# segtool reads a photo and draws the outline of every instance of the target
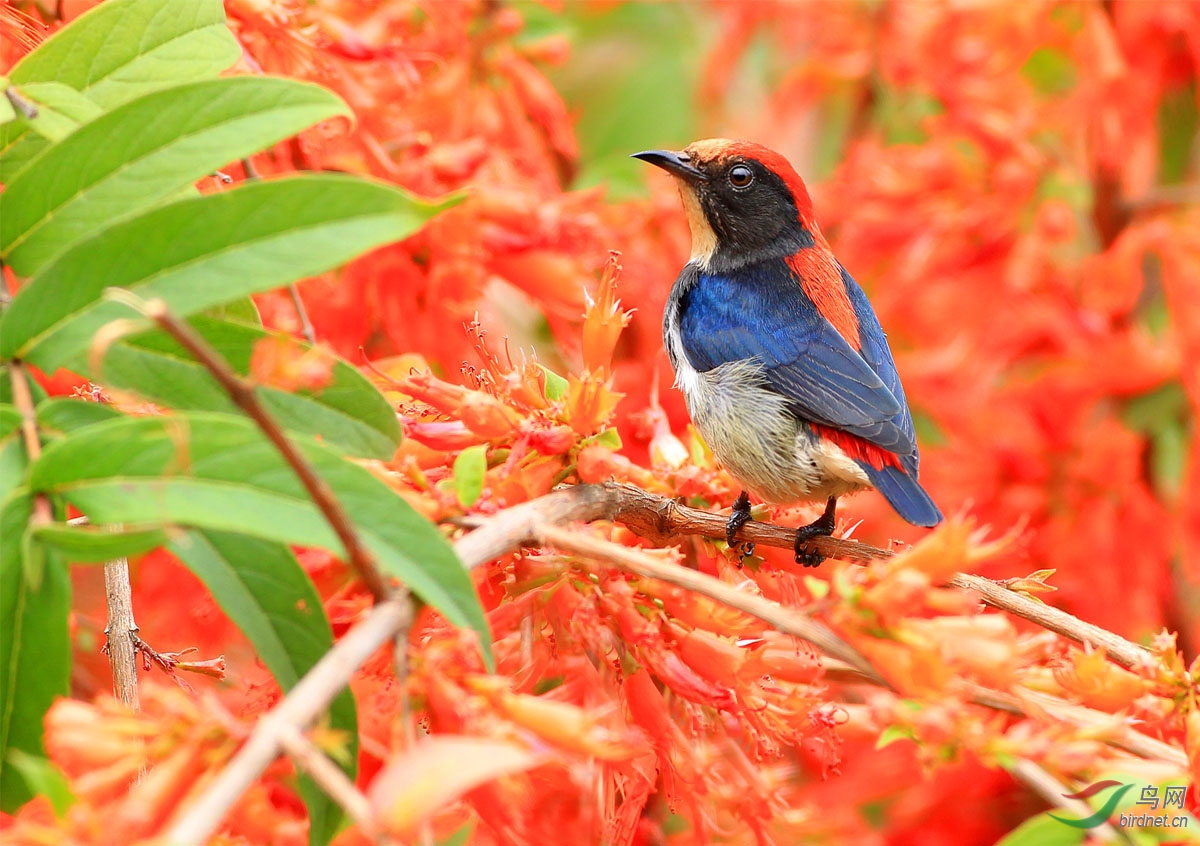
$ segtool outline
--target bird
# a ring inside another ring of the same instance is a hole
[[[632,156],[671,173],[678,185],[691,234],[692,253],[670,290],[663,314],[663,343],[693,423],[719,462],[742,487],[726,526],[726,541],[736,550],[738,533],[751,518],[749,491],[769,503],[826,502],[821,517],[796,531],[795,562],[813,568],[825,559],[809,542],[834,532],[838,497],[865,489],[876,488],[905,521],[928,528],[943,520],[940,510],[918,481],[919,457],[911,413],[884,331],[864,291],[836,258],[815,219],[812,202],[803,180],[784,156],[756,142],[732,139],[708,139],[691,143],[681,151],[647,150]]]

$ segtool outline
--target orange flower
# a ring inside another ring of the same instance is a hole
[[[609,372],[612,367],[612,357],[619,337],[632,318],[633,311],[620,311],[620,300],[616,298],[617,283],[622,269],[618,261],[619,254],[613,253],[601,277],[595,299],[589,298],[583,325],[583,362],[585,370],[592,373]]]
[[[1087,648],[1072,651],[1067,665],[1055,670],[1054,677],[1067,692],[1080,699],[1083,704],[1109,712],[1131,708],[1136,700],[1152,689],[1150,682],[1110,662],[1103,651]]]
[[[304,350],[292,339],[279,335],[271,335],[260,340],[255,344],[250,363],[250,376],[256,383],[291,392],[303,389],[307,392],[318,392],[332,381],[332,370],[336,360],[331,351],[319,345]]]

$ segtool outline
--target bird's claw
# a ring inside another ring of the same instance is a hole
[[[836,498],[830,498],[822,515],[812,523],[797,530],[794,544],[795,562],[805,567],[818,567],[827,557],[809,546],[807,542],[818,537],[826,537],[832,535],[836,522],[835,512],[836,504]]]
[[[814,568],[819,566],[826,558],[823,554],[804,544],[797,542],[795,549],[795,562],[807,568]]]
[[[728,545],[739,552],[741,556],[749,556],[753,554],[755,547],[754,543],[748,541],[739,543],[736,537],[741,528],[752,519],[749,497],[746,491],[742,491],[733,504],[731,514],[727,522],[725,536]]]

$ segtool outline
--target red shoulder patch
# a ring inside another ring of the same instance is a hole
[[[845,289],[840,268],[813,217],[812,203],[805,184],[789,161],[782,155],[760,144],[746,140],[717,138],[693,142],[686,150],[701,160],[726,159],[732,157],[757,160],[778,176],[792,193],[800,223],[814,238],[814,246],[787,257],[786,262],[796,275],[805,293],[840,335],[857,351],[861,349],[858,320]]]
[[[830,427],[809,423],[817,435],[841,448],[851,460],[866,462],[876,469],[882,469],[887,465],[903,470],[898,456],[850,433]]]
[[[858,320],[845,288],[840,269],[827,248],[817,247],[805,249],[788,257],[784,260],[797,276],[801,287],[817,309],[854,350],[859,351],[861,347]]]

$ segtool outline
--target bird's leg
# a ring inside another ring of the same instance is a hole
[[[751,521],[751,506],[747,491],[742,490],[732,506],[732,511],[726,526],[726,538],[728,545],[732,548],[737,548],[736,535],[745,524]],[[741,552],[745,555],[752,555],[754,550],[754,543],[747,542],[741,545]]]
[[[813,538],[831,535],[835,527],[835,521],[836,497],[830,497],[822,515],[812,523],[797,530],[794,546],[795,562],[806,567],[817,567],[825,560],[824,556],[807,546],[807,542]]]

